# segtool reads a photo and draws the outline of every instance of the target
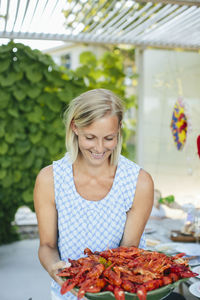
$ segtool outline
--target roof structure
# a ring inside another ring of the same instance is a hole
[[[0,38],[19,39],[30,39],[53,40],[68,42],[103,43],[104,44],[124,44],[145,47],[147,46],[169,48],[200,49],[200,0],[155,0],[150,1],[146,0],[141,1],[127,0],[0,0]]]

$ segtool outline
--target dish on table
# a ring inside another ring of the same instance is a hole
[[[146,229],[145,227],[145,234],[150,234],[155,232],[156,230],[152,228],[147,227]]]
[[[199,274],[199,275],[194,278],[199,278],[200,280],[200,266],[197,266],[193,268],[192,271]]]
[[[155,246],[160,244],[160,240],[148,239],[146,239],[146,245],[149,247],[153,247],[154,249]]]
[[[171,254],[169,255],[173,254],[178,253],[177,249],[176,251],[177,243],[160,243],[160,244],[155,246],[155,250],[159,252],[164,252],[166,254]]]
[[[197,297],[200,297],[200,282],[195,282],[197,283],[193,283],[189,288],[190,293]]]
[[[171,232],[170,239],[174,241],[185,242],[196,242],[196,237],[195,239],[194,235],[190,234],[187,234],[177,230],[172,230]]]
[[[189,265],[192,267],[199,265],[200,265],[200,256],[196,256],[198,257],[195,257],[191,259],[189,259]],[[187,257],[190,258],[190,256],[186,256],[187,259]]]
[[[163,252],[166,254],[172,255],[178,253],[185,253],[186,256],[199,256],[200,250],[200,246],[199,244],[191,243],[186,243],[173,242],[169,243],[161,243],[155,247],[156,251]]]
[[[200,283],[200,272],[200,266],[195,266],[197,267],[193,267],[192,270],[194,272],[199,274],[199,275],[198,275],[195,277],[188,278],[190,279],[188,280],[192,283],[198,283],[196,282]]]

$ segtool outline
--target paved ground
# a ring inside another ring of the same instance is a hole
[[[37,251],[39,243],[38,239],[32,240],[25,240],[6,245],[0,246],[0,300],[50,300],[50,277],[41,266],[38,258]]]
[[[33,240],[24,240],[7,245],[0,246],[0,300],[50,300],[50,277],[41,266],[38,258],[37,251],[39,243],[38,238]],[[184,286],[184,294],[187,300],[196,300],[197,298],[191,295]]]

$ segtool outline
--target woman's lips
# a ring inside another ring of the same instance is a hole
[[[105,152],[100,154],[94,153],[95,152],[90,152],[93,158],[98,159],[102,159],[104,156]]]

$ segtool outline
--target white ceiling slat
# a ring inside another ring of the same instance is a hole
[[[189,17],[190,19],[191,14],[193,14],[194,13],[196,9],[195,7],[192,7],[187,10],[186,10],[181,13],[176,17],[175,18],[170,20],[166,25],[167,26],[163,26],[162,30],[166,30],[166,32],[170,31],[172,29],[177,30],[178,26]]]
[[[65,14],[66,21],[68,17],[72,12],[74,8],[78,2],[78,0],[73,1],[71,2],[72,4],[71,10],[68,11],[68,14]]]
[[[46,0],[46,2],[44,6],[42,11],[41,16],[44,14],[46,8],[49,1],[50,0]]]
[[[131,13],[126,17],[124,17],[124,22],[119,22],[121,23],[121,27],[120,25],[116,30],[112,32],[112,36],[114,34],[118,34],[122,31],[123,31],[123,35],[126,31],[127,30],[123,28],[128,28],[129,23],[130,24],[142,14],[152,6],[152,3],[148,2],[150,3],[148,3],[141,9],[139,10],[141,11],[135,11],[133,15],[131,15]]]
[[[106,27],[106,23],[107,24],[110,22],[112,22],[114,15],[118,13],[119,12],[121,7],[117,8],[119,9],[108,10],[108,14],[107,18],[106,18],[101,22],[99,24],[95,29],[95,32],[93,29],[93,37],[91,38],[95,39],[95,38],[103,33]],[[125,0],[123,0],[122,5],[125,3]]]
[[[160,23],[168,17],[175,11],[177,10],[178,6],[178,5],[171,5],[168,7],[164,7],[168,9],[162,10],[160,10],[158,14],[156,14],[155,18],[150,19],[152,20],[148,23],[148,28],[141,33],[139,35],[140,39],[142,40],[149,36],[151,36],[152,32],[156,30],[160,27]]]
[[[118,36],[124,35],[127,31],[126,28],[129,28],[129,24],[132,24],[134,20],[138,18],[140,16],[147,10],[152,6],[152,3],[148,3],[141,9],[139,10],[141,11],[135,11],[133,15],[129,14],[127,17],[127,21],[126,21],[123,23],[122,24],[119,28],[112,33],[113,34],[117,35]]]
[[[81,19],[80,18],[79,23],[82,23],[85,19],[86,21],[86,18],[90,13],[96,5],[97,3],[94,1],[91,7],[88,7],[88,9],[86,13],[84,14],[83,15]],[[93,21],[93,16],[91,16],[87,22],[84,22],[85,28],[91,21],[92,19]],[[104,4],[105,6],[105,3]]]
[[[176,38],[177,36],[176,32],[180,32],[185,25],[188,19],[190,25],[188,26],[192,26],[193,20],[194,15],[196,14],[196,10],[192,10],[194,11],[190,11],[189,15],[188,12],[186,15],[186,13],[182,16],[183,17],[178,19],[169,25],[171,26],[167,28],[166,27],[165,32],[166,36],[170,35],[170,39],[171,41],[176,34]],[[156,37],[154,39],[158,41],[158,40],[162,38],[162,32]],[[186,34],[184,30],[183,29],[183,35],[185,39]],[[171,29],[176,28],[173,30]],[[192,29],[193,31],[193,28]]]
[[[183,38],[186,39],[187,39],[187,35],[189,37],[192,32],[193,32],[195,24],[199,25],[200,16],[199,11],[200,13],[200,7],[198,11],[198,12],[194,13],[192,17],[193,17],[192,22],[190,18],[188,20],[184,20],[178,29],[172,37],[171,40],[172,42],[178,38],[180,32],[181,33],[182,33]],[[194,16],[197,15],[196,17]],[[200,35],[200,30],[199,33]]]
[[[55,1],[54,0],[54,5],[52,5],[52,8],[50,13],[50,17],[51,17],[54,11],[55,11],[58,4],[59,0]]]
[[[159,3],[157,2],[165,4],[167,3],[168,4],[177,4],[181,6],[184,5],[189,6],[187,7],[194,6],[200,6],[200,0],[151,0],[152,3]],[[148,2],[150,0],[141,0],[144,2]],[[138,1],[140,2],[140,0],[135,0]]]
[[[91,17],[88,21],[84,23],[85,27],[89,24],[90,24],[91,21],[93,21],[93,23],[90,27],[90,31],[92,28],[92,27],[96,25],[97,23],[98,25],[98,21],[96,21],[95,22],[94,17]],[[101,8],[102,10],[106,4],[106,1],[102,3],[100,7],[98,7],[97,12],[101,12]]]
[[[153,32],[150,38],[151,40],[154,39],[157,41],[160,38],[162,38],[164,31],[165,33],[165,35],[167,35],[169,31],[171,36],[171,33],[172,35],[174,31],[178,29],[177,28],[180,24],[180,22],[186,18],[188,14],[189,14],[195,10],[195,7],[190,7],[189,9],[181,11],[178,15],[171,19],[159,28]],[[149,38],[146,39],[149,40]]]
[[[114,26],[108,29],[110,30],[106,32],[109,33],[105,35],[105,37],[108,35],[113,36],[111,37],[116,36],[116,38],[118,38],[123,35],[124,36],[126,32],[126,29],[122,29],[128,27],[128,24],[131,24],[136,19],[148,10],[152,5],[152,3],[148,3],[145,7],[141,8],[140,11],[136,11],[133,7],[132,11],[131,9],[128,14],[124,16],[120,22],[118,22],[117,21],[117,26],[114,27]],[[101,39],[103,37],[104,39],[104,35],[105,34],[101,35]],[[120,26],[118,26],[118,25],[122,25]]]
[[[32,16],[29,23],[29,27],[28,28],[30,27],[32,22],[35,15],[35,13],[37,9],[38,3],[40,0],[36,0],[36,1],[32,15]]]
[[[168,5],[159,10],[159,12],[151,17],[141,24],[128,35],[127,38],[132,38],[132,36],[137,36],[137,35],[141,36],[142,34],[146,32],[146,30],[149,30],[149,26],[150,27],[165,16],[166,15],[173,9],[171,6],[172,5]]]
[[[5,20],[4,31],[5,33],[6,29],[8,20],[9,13],[10,1],[10,0],[7,0],[7,7]]]
[[[152,38],[154,35],[158,35],[158,32],[161,31],[163,32],[163,26],[168,24],[169,21],[173,19],[179,14],[183,11],[187,9],[187,6],[181,6],[183,7],[178,7],[180,8],[176,10],[168,16],[162,20],[158,22],[154,28],[153,29],[152,27],[150,32],[146,34],[144,32],[142,39],[143,39],[147,38],[147,40],[150,34]]]
[[[137,27],[138,25],[142,24],[145,19],[149,20],[148,19],[148,17],[153,14],[160,8],[161,8],[162,4],[158,3],[160,4],[158,4],[147,11],[147,13],[139,18],[133,25],[129,27],[128,31],[123,36],[123,40],[124,40],[131,36],[133,32]]]
[[[85,27],[93,21],[94,17],[93,15],[86,21],[85,21],[87,16],[89,15],[96,6],[97,5],[98,7],[98,3],[95,1],[93,1],[93,3],[91,7],[88,6],[88,10],[83,15],[81,19],[79,20],[79,24],[80,24],[78,29],[78,31],[76,27],[73,32],[71,33],[76,35],[76,34],[81,32]],[[104,2],[103,5],[101,5],[102,8],[105,4]],[[81,25],[84,23],[84,24],[82,27]],[[98,11],[98,8],[95,10]],[[78,19],[78,16],[77,17]]]
[[[26,5],[26,6],[22,19],[19,32],[21,31],[23,25],[26,15],[27,11],[29,6],[30,0],[27,0]]]
[[[132,8],[128,7],[124,9],[122,7],[121,9],[122,11],[117,16],[110,21],[112,22],[107,23],[107,24],[104,28],[104,32],[105,33],[101,34],[102,39],[105,35],[105,37],[108,35],[112,35],[114,30],[115,32],[118,28],[119,24],[121,24],[126,17],[127,19],[127,13],[129,17],[129,13],[128,13],[131,9]]]
[[[130,36],[131,35],[132,35],[133,30],[134,30],[147,19],[148,21],[149,16],[152,14],[161,7],[161,4],[158,4],[158,5],[151,8],[147,11],[145,15],[140,16],[140,18],[130,26],[129,27],[126,32],[123,36],[123,40],[128,39],[126,38]]]
[[[13,32],[16,22],[18,15],[20,3],[20,0],[18,0],[17,5],[17,7],[14,20],[12,28],[11,32],[12,31]]]
[[[100,22],[102,23],[94,22],[94,24],[92,24],[86,33],[87,35],[87,32],[93,32],[94,30],[98,30],[99,27],[103,25],[104,25],[105,18],[106,14],[111,10],[112,10],[114,6],[115,6],[118,1],[119,0],[114,0],[110,5],[104,12],[102,15],[102,17],[101,17],[104,21]],[[103,3],[106,4],[106,2]],[[105,5],[102,7],[103,8]]]

